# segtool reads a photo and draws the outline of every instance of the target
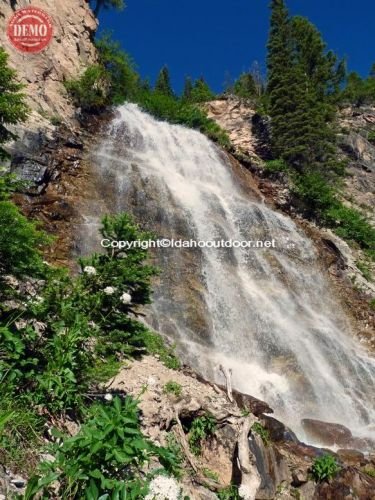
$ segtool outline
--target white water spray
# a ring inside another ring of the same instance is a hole
[[[128,104],[119,108],[118,115],[110,125],[107,136],[93,157],[106,192],[108,209],[112,211],[130,210],[151,229],[167,232],[169,236],[209,240],[226,239],[241,240],[276,239],[278,249],[226,249],[204,248],[194,254],[188,249],[171,249],[160,252],[159,261],[162,271],[161,283],[156,286],[153,309],[153,324],[166,333],[173,336],[181,356],[206,376],[221,382],[218,366],[221,364],[233,370],[233,385],[238,389],[268,402],[277,415],[303,438],[300,418],[313,418],[340,423],[350,427],[357,434],[369,434],[369,428],[375,417],[374,398],[375,362],[353,342],[344,314],[320,271],[312,244],[290,219],[270,209],[244,191],[237,182],[228,159],[216,146],[200,133],[186,128],[157,121],[134,105]]]

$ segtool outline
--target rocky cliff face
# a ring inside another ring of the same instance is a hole
[[[97,22],[85,0],[33,0],[32,6],[41,8],[49,14],[53,21],[54,34],[53,39],[47,48],[40,53],[32,54],[18,52],[10,43],[6,34],[7,23],[15,10],[30,5],[29,0],[0,0],[0,45],[9,53],[9,65],[16,69],[20,79],[26,86],[25,91],[30,106],[33,111],[27,124],[27,128],[36,129],[46,127],[51,119],[59,119],[70,123],[74,116],[74,110],[67,98],[63,84],[64,80],[78,76],[83,68],[96,60],[96,52],[92,42],[93,35],[97,27]]]

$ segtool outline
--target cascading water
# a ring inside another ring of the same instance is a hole
[[[130,103],[118,108],[118,115],[109,126],[107,135],[93,157],[108,212],[130,211],[149,229],[154,230],[158,236],[208,241],[227,240],[276,240],[276,248],[250,249],[235,248],[163,249],[156,252],[162,274],[156,286],[150,320],[151,325],[175,339],[181,357],[208,378],[223,382],[218,368],[220,364],[232,370],[234,387],[268,402],[278,416],[304,438],[299,419],[307,417],[340,423],[351,427],[357,434],[368,434],[375,415],[373,385],[375,377],[375,362],[355,344],[351,337],[345,315],[332,296],[320,270],[313,245],[290,219],[268,208],[238,182],[229,159],[202,134],[186,128],[157,121]]]

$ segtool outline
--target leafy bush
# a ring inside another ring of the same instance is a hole
[[[328,455],[328,454],[321,457],[316,458],[313,463],[311,471],[315,481],[320,482],[331,479],[339,472],[340,468],[335,459],[332,455]]]
[[[170,123],[181,124],[199,130],[211,139],[217,142],[222,146],[228,148],[230,147],[230,141],[226,133],[219,127],[214,120],[208,118],[204,111],[203,111],[196,106],[181,99],[155,92],[144,91],[139,93],[137,99],[137,103],[145,110],[157,118],[168,121]]]
[[[202,442],[207,438],[213,435],[216,429],[216,422],[213,416],[207,414],[202,416],[195,418],[192,423],[191,427],[189,431],[189,436],[188,440],[191,451],[196,455],[201,455]]]
[[[289,170],[288,166],[283,159],[277,159],[275,160],[270,160],[265,162],[265,167],[267,172],[275,173],[280,172],[285,172]]]
[[[39,230],[36,223],[29,221],[26,217],[22,215],[18,207],[10,201],[2,199],[6,196],[6,190],[0,176],[0,275],[11,274],[20,277],[27,275],[39,276],[43,275],[44,267],[42,257],[42,249],[47,245],[50,240],[43,232]],[[12,220],[12,224],[8,223]]]
[[[111,83],[109,74],[101,64],[96,64],[88,67],[79,79],[65,81],[65,88],[72,98],[75,105],[81,107],[83,111],[92,112],[97,112],[106,106],[110,104],[109,91]]]
[[[172,394],[178,397],[181,395],[182,391],[182,386],[178,383],[174,381],[170,381],[166,383],[163,388],[163,392],[166,394]]]
[[[16,139],[16,134],[7,129],[8,125],[15,125],[24,121],[28,115],[29,109],[25,102],[25,95],[21,92],[24,86],[17,81],[16,71],[8,66],[8,54],[0,47],[0,129],[0,160],[9,157],[8,153],[3,149],[2,145],[8,141]]]
[[[258,422],[256,422],[252,425],[251,430],[260,436],[265,446],[268,446],[270,442],[270,436],[269,432],[263,425]]]
[[[224,488],[217,492],[217,497],[221,500],[241,500],[241,498],[238,491],[238,487],[235,485],[231,485],[225,488]]]
[[[25,499],[33,499],[40,491],[45,495],[54,493],[60,498],[84,498],[97,499],[107,494],[111,498],[126,498],[135,499],[140,498],[147,493],[147,487],[151,474],[147,475],[142,472],[142,467],[154,457],[160,461],[167,473],[178,465],[173,454],[166,448],[158,447],[145,438],[141,432],[138,413],[138,402],[127,396],[123,402],[117,396],[110,405],[95,405],[90,410],[88,418],[76,436],[65,438],[57,434],[60,440],[53,448],[55,462],[42,462],[39,474],[33,477],[28,484]],[[58,485],[55,491],[56,480]]]
[[[372,282],[373,280],[371,269],[368,263],[363,261],[357,261],[356,264],[357,267],[361,272],[363,276],[367,281]]]

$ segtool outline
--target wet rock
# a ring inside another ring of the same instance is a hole
[[[266,415],[261,415],[261,421],[263,425],[269,432],[271,441],[288,441],[297,442],[299,441],[297,437],[291,429],[290,429],[281,422],[274,418]]]
[[[65,143],[65,146],[76,149],[83,150],[83,143],[75,137],[71,136],[72,137],[68,137]]]
[[[15,477],[10,480],[11,484],[17,488],[21,489],[21,488],[25,487],[26,483],[26,480],[20,477]]]
[[[298,487],[308,482],[308,478],[309,479],[307,470],[297,469],[292,472],[292,486]]]
[[[337,445],[345,447],[349,444],[353,437],[351,431],[346,427],[340,424],[326,422],[313,419],[303,419],[301,422],[304,430],[310,440],[325,446],[332,446]]]
[[[375,484],[375,478],[365,474],[352,467],[343,470],[333,479],[329,482],[324,482],[317,485],[314,497],[314,500],[374,500]]]
[[[359,451],[350,449],[340,449],[336,452],[341,461],[348,465],[365,465],[367,461],[366,460],[364,454]]]
[[[285,482],[290,484],[291,480],[290,473],[285,459],[273,445],[266,446],[258,435],[252,435],[249,439],[249,448],[255,458],[257,468],[261,479],[261,483],[256,495],[256,500],[270,500],[274,498],[279,486]]]
[[[258,417],[265,413],[273,413],[273,409],[265,402],[254,397],[240,392],[236,390],[233,390],[233,397],[239,407],[242,409],[250,411],[253,414]]]
[[[35,158],[24,156],[18,156],[13,159],[11,169],[14,174],[21,179],[35,186],[40,186],[46,184],[48,176],[47,174],[48,170],[47,161],[43,158]],[[25,191],[29,192],[30,188]]]

